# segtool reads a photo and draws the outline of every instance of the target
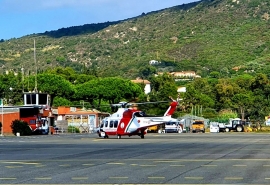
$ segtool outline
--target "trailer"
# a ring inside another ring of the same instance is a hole
[[[219,123],[219,131],[222,132],[230,132],[232,129],[232,131],[243,132],[244,130],[244,126],[242,120],[239,118],[230,118],[228,123]]]

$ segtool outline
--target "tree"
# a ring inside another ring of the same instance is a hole
[[[219,109],[221,110],[222,109],[230,109],[233,105],[231,98],[232,97],[237,93],[240,92],[240,88],[237,84],[233,82],[229,79],[219,79],[218,83],[215,87],[216,91],[217,95],[216,93]]]
[[[152,75],[156,73],[156,68],[150,65],[146,65],[148,66],[144,66],[139,69],[139,75],[144,79],[148,78]]]
[[[13,120],[11,126],[12,132],[15,136],[18,133],[20,133],[21,136],[31,135],[32,133],[32,131],[29,126],[27,122],[20,120]]]
[[[88,102],[93,106],[94,106],[93,103],[95,99],[102,98],[102,91],[103,91],[99,85],[99,80],[92,80],[85,83],[76,85],[75,87],[75,91],[76,90],[74,95],[76,100],[83,100]]]
[[[72,102],[69,100],[65,98],[56,96],[54,99],[53,106],[57,107],[60,106],[72,106]]]
[[[108,101],[111,103],[117,103],[123,99],[128,100],[128,101],[136,98],[143,92],[139,85],[131,82],[130,80],[126,80],[121,78],[115,77],[110,77],[106,78],[103,78],[98,82],[102,84],[103,94],[103,99]]]
[[[81,84],[76,85],[76,89],[75,98],[79,100],[84,100],[88,102],[94,107],[100,107],[102,99],[103,100],[108,102],[111,104],[119,103],[122,100],[130,101],[138,97],[139,95],[143,93],[143,92],[139,85],[131,82],[130,80],[126,80],[121,78],[114,77],[111,77],[107,78],[92,80],[88,82]],[[97,100],[99,104],[95,105],[94,104],[95,100]]]
[[[97,79],[97,77],[90,75],[83,74],[79,74],[78,76],[77,74],[77,77],[75,81],[75,84],[84,84],[82,83],[88,82],[92,80]]]
[[[38,82],[38,90],[44,93],[48,93],[51,97],[52,104],[53,106],[53,101],[56,96],[62,97],[71,98],[72,96],[75,92],[75,90],[73,86],[70,82],[66,80],[62,77],[54,74],[42,73],[44,74],[38,74],[37,78]]]
[[[65,67],[67,68],[61,67],[56,67],[56,68],[48,70],[47,71],[46,73],[54,74],[60,76],[61,76],[67,80],[72,83],[74,83],[75,79],[76,81],[77,76],[76,72],[70,67]]]
[[[232,100],[234,104],[233,108],[236,108],[234,109],[239,110],[239,112],[243,121],[245,118],[245,114],[247,110],[253,103],[253,97],[251,93],[251,91],[249,94],[247,93],[242,94],[242,93],[235,94],[232,98]]]

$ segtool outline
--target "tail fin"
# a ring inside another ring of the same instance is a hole
[[[171,116],[175,111],[178,104],[178,102],[176,101],[172,101],[174,102],[171,102],[170,106],[165,113],[164,116]]]

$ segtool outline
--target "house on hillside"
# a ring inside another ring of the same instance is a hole
[[[173,77],[178,78],[176,77],[183,78],[195,78],[197,76],[195,72],[196,71],[182,71],[180,72],[174,72],[170,73]]]
[[[147,80],[142,79],[138,78],[135,80],[130,80],[134,83],[140,84],[144,84],[145,85],[144,90],[145,94],[147,94],[151,92],[151,84],[150,86],[151,83]]]
[[[178,87],[177,91],[178,93],[185,92],[186,92],[186,87]]]
[[[183,71],[179,72],[174,72],[166,73],[172,76],[176,79],[180,79],[178,78],[185,79],[197,78],[201,78],[201,76],[197,75],[196,75],[195,71]],[[158,72],[156,76],[162,75],[165,73],[161,72]]]
[[[149,64],[152,65],[156,65],[160,63],[160,62],[156,60],[153,60],[149,61]]]

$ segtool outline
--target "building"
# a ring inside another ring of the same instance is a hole
[[[174,72],[170,73],[173,77],[178,78],[178,77],[181,78],[195,78],[196,76],[196,75],[195,71],[182,71],[180,72]]]
[[[130,80],[134,83],[140,84],[144,84],[145,85],[144,90],[145,94],[147,94],[151,92],[151,83],[147,80],[142,79],[138,78],[135,80]]]
[[[35,106],[29,105],[31,106],[24,105],[20,106],[2,106],[1,109],[0,120],[2,124],[2,133],[0,134],[7,135],[13,135],[11,127],[13,121],[16,120],[28,120],[28,118],[34,118],[34,120],[36,120],[40,117],[48,117],[49,115],[49,110],[43,110],[43,107],[41,106]],[[36,125],[36,121],[32,123]],[[29,122],[29,126],[31,126],[30,124]]]
[[[148,62],[150,63],[148,64],[152,65],[156,65],[160,63],[162,63],[156,60],[152,60]]]
[[[177,91],[178,93],[185,92],[186,92],[186,87],[178,87]]]
[[[1,109],[0,120],[2,124],[2,129],[1,134],[6,135],[14,134],[12,132],[11,126],[13,121],[16,120],[22,120],[28,123],[32,131],[36,131],[38,129],[44,129],[45,127],[42,126],[38,128],[38,124],[39,122],[42,118],[46,119],[46,129],[47,131],[51,122],[50,115],[50,110],[47,108],[48,104],[48,99],[49,95],[44,93],[24,93],[24,105],[20,105],[16,106],[9,105],[1,106]]]
[[[201,76],[195,74],[197,73],[194,71],[182,71],[180,72],[171,72],[166,74],[173,76],[175,79],[181,79],[179,78],[184,79],[190,79],[197,78],[201,78]],[[165,73],[161,72],[158,72],[156,76],[162,75]]]
[[[68,125],[69,126],[75,127],[79,129],[81,133],[90,133],[94,131],[97,127],[99,127],[101,120],[110,115],[109,113],[105,113],[95,110],[86,110],[80,109],[73,107],[65,107],[63,106],[52,110],[52,114],[56,117],[55,125],[59,130],[61,132],[67,132]]]

